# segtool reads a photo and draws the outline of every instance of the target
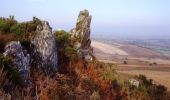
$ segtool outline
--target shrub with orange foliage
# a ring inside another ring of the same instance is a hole
[[[8,42],[16,40],[16,38],[14,34],[2,34],[4,35],[0,34],[0,53],[4,52],[4,48],[5,46]]]
[[[121,90],[121,86],[118,84],[116,80],[104,80],[102,76],[101,75],[101,71],[102,71],[100,67],[98,67],[98,64],[94,62],[87,65],[84,65],[86,64],[82,61],[78,61],[80,62],[76,62],[78,63],[74,65],[77,67],[75,67],[77,74],[79,78],[78,78],[80,83],[79,84],[81,85],[82,89],[83,89],[88,93],[89,91],[92,95],[93,91],[99,91],[99,93],[102,99],[110,100],[111,99],[125,100],[127,99],[127,95],[126,92],[125,92]]]
[[[57,91],[58,86],[57,85],[57,81],[49,76],[44,74],[39,71],[37,72],[32,72],[34,73],[33,78],[35,83],[36,93],[36,97],[38,97],[38,99],[43,100],[56,100],[58,98]]]
[[[7,72],[3,70],[5,69],[1,68],[3,69],[0,68],[0,89],[9,82],[8,81],[8,80],[6,76]]]

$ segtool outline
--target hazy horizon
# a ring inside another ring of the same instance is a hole
[[[145,0],[140,1],[128,0],[123,0],[119,1],[115,0],[109,0],[105,1],[99,0],[92,0],[94,1],[88,0],[82,1],[76,0],[72,1],[62,0],[63,1],[55,0],[18,0],[13,1],[9,0],[2,0],[0,6],[0,16],[4,17],[8,17],[10,15],[14,15],[18,21],[26,21],[31,20],[33,16],[35,16],[43,20],[47,20],[54,29],[63,29],[67,31],[75,27],[75,23],[77,19],[79,11],[85,9],[89,10],[89,11],[92,16],[92,24],[91,26],[92,36],[98,36],[110,37],[108,36],[117,37],[170,37],[170,12],[170,1],[168,0],[160,1],[162,0],[149,0],[151,1]]]

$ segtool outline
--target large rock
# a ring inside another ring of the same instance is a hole
[[[4,56],[8,56],[12,58],[12,61],[15,68],[16,66],[15,70],[16,68],[20,73],[22,77],[23,78],[26,85],[30,84],[31,83],[30,72],[30,56],[25,49],[24,51],[23,49],[20,42],[18,41],[13,41],[11,42],[10,43],[6,45],[5,49]]]
[[[87,61],[91,61],[93,58],[92,53],[93,51],[91,46],[90,33],[90,29],[91,19],[92,17],[90,16],[88,11],[86,10],[82,10],[84,11],[80,11],[77,21],[76,26],[76,28],[74,28],[70,31],[71,35],[71,38],[75,41],[74,46],[78,51],[78,53],[77,51],[78,55]]]
[[[33,66],[40,68],[45,71],[47,72],[51,71],[49,72],[56,72],[57,68],[57,61],[58,63],[57,54],[57,49],[54,35],[52,33],[52,28],[50,27],[48,22],[44,21],[42,21],[40,25],[37,26],[36,33],[31,40],[31,42],[33,45],[34,46],[32,56],[33,54],[33,62],[36,64]]]

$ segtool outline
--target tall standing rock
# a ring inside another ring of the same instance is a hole
[[[57,55],[57,49],[54,35],[52,33],[52,28],[50,27],[48,22],[44,21],[42,21],[40,25],[37,26],[36,33],[31,40],[31,42],[33,45],[34,46],[33,51],[33,62],[35,63],[35,67],[41,68],[42,69],[47,72],[52,71],[52,72],[56,72],[57,68],[57,64],[58,60]]]
[[[93,59],[92,53],[93,51],[91,45],[90,34],[90,30],[91,18],[92,18],[89,14],[88,10],[82,10],[84,11],[80,11],[77,21],[76,26],[76,28],[74,28],[70,31],[71,35],[71,38],[75,41],[74,45],[75,47],[78,51],[78,53],[77,51],[78,55],[87,61],[89,61]]]

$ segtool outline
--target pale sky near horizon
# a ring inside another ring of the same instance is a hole
[[[100,34],[104,36],[109,36],[111,33],[113,37],[114,36],[118,35],[123,36],[150,36],[155,35],[162,36],[170,36],[170,0],[0,0],[0,16],[8,17],[10,15],[14,15],[17,20],[20,21],[26,21],[31,20],[33,16],[36,16],[41,19],[49,21],[51,26],[55,29],[59,29],[60,28],[65,30],[68,31],[74,27],[78,16],[79,11],[85,9],[89,10],[89,11],[92,16],[92,24],[91,31],[92,29],[92,34],[98,35]]]

